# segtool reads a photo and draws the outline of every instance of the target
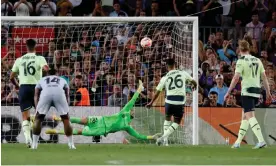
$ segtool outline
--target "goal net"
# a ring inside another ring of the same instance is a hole
[[[107,18],[69,17],[65,18],[53,17],[2,17],[2,29],[1,33],[2,53],[1,70],[2,74],[1,85],[1,124],[2,142],[12,143],[14,142],[25,143],[21,124],[22,120],[18,100],[18,92],[9,81],[9,75],[15,59],[26,53],[25,41],[30,38],[37,40],[36,54],[45,57],[48,64],[57,70],[57,75],[67,80],[70,85],[70,116],[82,117],[111,115],[120,111],[122,107],[135,92],[138,84],[138,80],[143,80],[144,90],[137,100],[133,109],[134,117],[131,124],[139,133],[147,135],[163,132],[165,92],[162,92],[153,105],[152,109],[146,109],[145,105],[152,99],[156,88],[162,76],[166,74],[165,60],[167,56],[174,56],[179,69],[187,71],[197,80],[198,71],[197,46],[198,34],[197,18],[191,17],[183,17],[173,18],[169,17],[159,18],[152,17],[126,18],[119,17],[115,18]],[[188,84],[185,112],[181,125],[169,139],[169,144],[198,144],[198,125],[197,92],[192,92]],[[43,125],[40,142],[65,143],[65,136],[47,135],[43,132],[49,128],[62,129],[63,125],[52,120],[51,116],[56,113],[52,107]],[[136,143],[141,142],[123,132],[119,132],[100,137],[102,143],[122,143],[127,142]],[[139,43],[144,36],[152,39],[153,43],[150,48],[142,48]],[[92,143],[94,139],[76,135],[75,142],[80,143]],[[78,91],[80,87],[86,88],[89,94],[86,99],[78,97]],[[83,127],[73,124],[74,129]]]

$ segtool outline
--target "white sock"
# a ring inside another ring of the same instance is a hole
[[[256,136],[257,137],[259,142],[264,142],[264,139],[262,133],[261,128],[256,118],[255,117],[251,117],[248,121],[251,127],[253,132]]]
[[[249,122],[246,120],[242,120],[241,123],[238,135],[238,137],[235,143],[238,144],[240,144],[242,141],[246,133],[248,128],[249,128]]]
[[[164,133],[162,137],[164,140],[164,138],[168,138],[168,136],[172,134],[178,127],[179,125],[178,124],[173,122],[171,126],[165,131],[164,132]]]
[[[33,141],[32,148],[36,148],[35,149],[38,147],[38,143],[40,135],[37,135],[33,134]]]
[[[74,145],[73,140],[73,136],[71,135],[72,136],[67,136],[68,140],[68,144],[69,146]]]
[[[171,123],[171,121],[169,121],[165,120],[164,122],[163,129],[164,134],[166,130],[170,127]],[[165,137],[164,139],[164,143],[167,144],[168,144],[168,137]]]
[[[30,125],[30,121],[26,120],[25,119],[22,123],[22,126],[25,138],[26,144],[28,143],[32,143],[32,141],[30,129],[31,129]]]

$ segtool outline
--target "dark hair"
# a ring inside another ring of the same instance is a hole
[[[255,11],[252,11],[251,15],[253,16],[254,15],[258,15],[259,17],[259,14],[257,10],[253,10]]]
[[[82,75],[76,75],[77,80],[78,79],[82,79]]]
[[[56,71],[54,67],[51,67],[48,72],[49,75],[56,75]]]
[[[218,97],[218,93],[216,91],[212,91],[211,90],[210,95],[217,95]]]
[[[26,42],[27,48],[30,50],[34,50],[36,45],[36,41],[33,39],[28,39]]]
[[[166,64],[169,66],[171,66],[175,65],[175,60],[171,58],[167,58],[166,60]]]

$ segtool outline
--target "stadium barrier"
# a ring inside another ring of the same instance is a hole
[[[242,110],[239,108],[199,108],[199,144],[225,144],[228,139],[230,144],[236,140],[236,135],[238,132],[240,124]],[[19,112],[19,107],[5,106],[1,106],[1,121],[2,119],[1,128],[1,142],[6,143],[25,143],[23,133],[21,130],[21,115]],[[151,134],[162,131],[164,108],[160,107],[152,108],[155,110],[147,110],[141,107],[135,107],[135,117],[132,124],[135,129],[142,134]],[[275,109],[256,109],[256,115],[262,129],[265,139],[268,144],[276,144],[276,129],[272,126],[276,126],[276,113]],[[70,115],[79,117],[94,116],[111,115],[120,111],[120,107],[70,107]],[[48,116],[43,124],[43,128],[40,141],[43,143],[66,143],[66,137],[54,135],[45,135],[44,133],[45,129],[49,128],[62,129],[63,127],[62,123],[52,121],[50,116]],[[118,133],[109,134],[105,137],[102,137],[101,143],[123,143],[127,139],[132,143],[137,143],[137,140],[130,137],[123,132],[116,132]],[[244,141],[244,143],[251,144],[255,144],[257,140],[250,129],[249,129]],[[92,138],[81,136],[75,136],[75,143],[92,143]],[[192,124],[188,124],[183,121],[184,129],[187,131],[192,130]],[[54,113],[52,107],[48,115],[53,115]],[[184,136],[191,138],[191,134]],[[193,116],[190,114],[186,114],[186,116]],[[187,134],[192,132],[183,132]],[[75,128],[80,126],[74,125]]]

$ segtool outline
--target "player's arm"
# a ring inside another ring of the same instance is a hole
[[[10,80],[15,87],[18,88],[19,88],[19,84],[16,80],[17,73],[19,73],[19,67],[18,62],[19,64],[19,59],[17,59],[14,64],[12,68],[12,71],[10,76]]]
[[[150,108],[154,102],[158,97],[161,92],[164,88],[166,79],[167,78],[163,77],[162,78],[159,83],[157,87],[156,86],[156,91],[154,95],[154,96],[150,102],[151,103],[149,103],[145,106],[148,108]]]
[[[137,90],[134,94],[132,98],[131,97],[131,101],[130,99],[129,102],[125,105],[121,111],[124,111],[129,112],[132,108],[134,105],[136,101],[139,96],[139,95],[143,89],[143,84],[141,80],[139,80],[139,86]]]
[[[236,66],[235,74],[234,75],[232,79],[231,83],[225,96],[224,99],[226,102],[226,99],[235,87],[239,80],[242,72],[243,72],[243,69],[242,60],[238,60]]]
[[[156,139],[158,138],[160,134],[159,133],[152,136],[148,136],[140,134],[130,126],[128,127],[127,127],[125,131],[130,135],[136,138],[136,139],[145,140],[151,140]]]
[[[37,108],[37,106],[39,99],[40,93],[42,89],[41,85],[39,84],[41,83],[38,83],[35,88],[35,92],[34,99],[35,108]]]
[[[270,102],[272,97],[271,96],[270,88],[269,85],[267,77],[265,73],[265,70],[262,63],[260,61],[259,65],[260,63],[260,67],[261,79],[262,77],[264,87],[266,91],[266,100]]]
[[[69,86],[67,83],[65,83],[64,88],[63,87],[65,94],[68,105],[70,104],[70,98],[69,91],[70,93]]]
[[[45,75],[46,77],[48,70],[49,72],[49,67],[47,63],[45,58],[41,56],[40,59],[40,66],[42,69],[44,77]]]
[[[188,73],[184,71],[184,76],[185,74],[186,79],[189,83],[190,84],[192,85],[192,89],[195,90],[196,90],[197,86],[197,84],[196,80],[193,79]]]
[[[82,98],[82,94],[80,92],[76,92],[74,99],[73,105],[76,106],[78,102],[80,102]]]

